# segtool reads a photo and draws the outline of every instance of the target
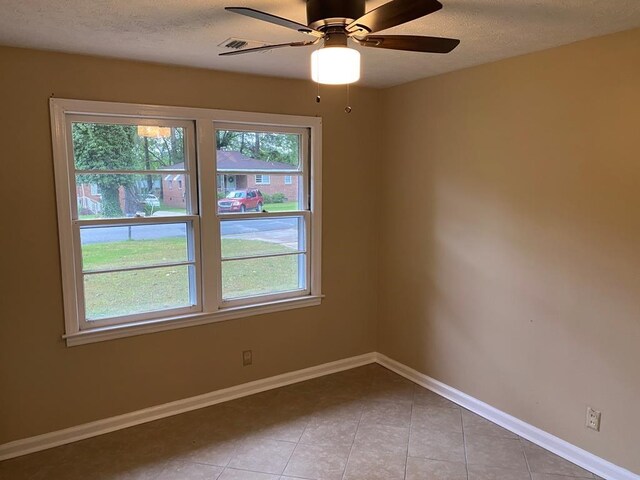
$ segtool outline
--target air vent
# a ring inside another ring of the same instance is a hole
[[[268,44],[266,42],[262,42],[243,39],[235,38],[229,38],[218,45],[218,46],[227,49],[234,50],[238,50],[250,48],[261,47]]]

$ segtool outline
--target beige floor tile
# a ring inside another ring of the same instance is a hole
[[[273,440],[260,440],[253,442],[248,442],[240,446],[233,457],[228,466],[231,468],[274,474],[282,474],[295,447],[294,443],[285,442]]]
[[[400,402],[409,403],[413,403],[414,389],[413,384],[396,383],[390,382],[383,383],[373,383],[366,394],[368,399],[372,401],[383,401],[396,403]]]
[[[563,480],[596,479],[592,474],[476,415],[378,365],[366,366],[242,398],[0,463],[0,478],[14,480],[162,480],[166,479],[273,480],[297,479],[326,480],[365,480],[464,479],[465,457],[468,461],[468,480]],[[526,459],[533,473],[531,478]]]
[[[532,473],[531,476],[532,480],[581,480],[599,478],[594,476],[587,477],[583,476],[578,477],[574,476],[556,475],[550,474],[536,473]]]
[[[170,462],[156,479],[157,480],[174,480],[178,479],[183,480],[216,480],[223,470],[223,467],[187,462],[177,461],[175,462]]]
[[[348,446],[330,446],[310,445],[298,444],[284,472],[285,475],[295,476],[313,480],[341,480],[345,469],[351,448]]]
[[[442,431],[412,428],[410,435],[408,452],[409,456],[418,457],[435,460],[440,460],[454,462],[465,462],[465,455],[463,435],[457,432]]]
[[[539,473],[570,476],[586,478],[594,478],[591,473],[572,463],[528,441],[522,441],[529,466],[532,473]]]
[[[355,437],[354,446],[359,448],[377,451],[402,453],[406,453],[408,448],[409,434],[409,427],[400,427],[381,424],[361,424],[359,426]]]
[[[213,441],[209,443],[203,443],[195,445],[184,445],[180,451],[171,453],[172,458],[200,463],[225,467],[230,461],[234,455],[238,446],[238,441],[231,441],[226,440],[222,441]]]
[[[467,480],[467,472],[465,463],[439,461],[412,457],[408,457],[407,462],[405,480]]]
[[[462,433],[463,432],[461,411],[458,409],[439,407],[426,406],[422,405],[414,405],[412,410],[411,423],[412,427]]]
[[[519,439],[497,437],[476,435],[465,435],[467,460],[469,464],[489,466],[513,470],[528,471],[527,464],[524,455],[523,449]]]
[[[217,480],[278,480],[280,477],[277,475],[263,473],[247,471],[235,469],[227,468],[223,472],[218,478]]]
[[[405,475],[406,455],[397,453],[387,453],[363,449],[354,448],[349,458],[344,477],[344,480],[403,480]]]
[[[496,436],[508,438],[519,438],[517,435],[465,409],[462,409],[462,419],[465,434],[479,435]]]
[[[299,442],[303,444],[328,445],[352,445],[358,425],[358,421],[328,421],[319,420],[315,421],[311,421],[307,426]]]
[[[331,396],[322,398],[318,401],[311,416],[311,420],[340,421],[359,421],[361,416],[364,404],[362,397],[355,398],[347,397],[335,397]]]
[[[528,471],[506,469],[488,466],[469,464],[468,467],[468,476],[469,480],[530,480],[530,476]]]
[[[286,412],[271,411],[269,412],[262,412],[255,418],[251,428],[245,435],[246,438],[261,438],[285,441],[297,443],[302,435],[309,421],[309,417],[304,415],[300,416],[294,413]]]
[[[374,402],[368,402],[363,409],[360,424],[387,425],[403,427],[408,427],[411,421],[412,404],[401,402],[396,403],[383,401],[376,401]]]
[[[456,408],[456,409],[460,408],[457,404],[420,386],[416,385],[414,388],[414,397],[413,399],[414,405],[420,405],[434,407]]]

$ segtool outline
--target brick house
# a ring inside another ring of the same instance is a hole
[[[296,168],[289,164],[254,159],[236,151],[225,151],[217,150],[217,157],[218,170],[217,187],[218,197],[225,196],[231,191],[235,190],[257,188],[264,194],[270,195],[281,193],[289,200],[295,200],[298,194],[297,175],[278,174],[278,171],[289,171]],[[184,207],[186,188],[184,175],[178,174],[170,174],[162,176],[161,196],[163,205],[175,207]],[[171,169],[179,169],[184,168],[184,163],[172,165]],[[266,171],[270,173],[255,173]]]
[[[96,184],[83,183],[76,186],[76,196],[78,204],[78,211],[80,215],[91,215],[100,214],[102,207],[101,203],[102,201],[102,197]]]
[[[119,202],[122,210],[125,215],[131,215],[145,208],[144,202],[144,198],[149,194],[157,196],[161,194],[160,181],[154,180],[151,191],[150,192],[146,181],[142,180],[133,185],[129,190],[130,194],[127,199],[127,190],[122,185],[118,189]],[[78,207],[78,211],[80,215],[96,215],[102,213],[102,196],[99,185],[92,183],[83,183],[76,186],[76,195]]]
[[[292,165],[284,163],[253,159],[237,151],[225,151],[217,150],[217,157],[218,171],[224,174],[218,176],[217,185],[218,195],[225,195],[232,190],[257,188],[264,194],[271,195],[282,192],[287,200],[297,199],[298,188],[296,175],[279,174],[278,171],[290,171],[296,168]]]
[[[272,162],[250,158],[236,151],[225,151],[217,150],[218,169],[217,188],[219,198],[234,190],[257,188],[264,194],[269,195],[280,193],[284,195],[286,200],[296,200],[298,193],[297,175],[278,174],[278,170],[285,172],[295,169],[292,165],[279,162]],[[162,205],[169,207],[186,207],[186,179],[184,174],[171,173],[162,175],[160,186],[155,182],[151,193],[157,196]],[[99,214],[102,206],[102,198],[98,185],[86,183],[78,185],[77,190],[78,207],[81,215]],[[120,205],[124,211],[126,206],[124,187],[119,187]],[[166,169],[180,170],[184,168],[184,163],[178,163]],[[140,191],[144,191],[147,185],[140,185]]]
[[[161,193],[162,203],[167,206],[176,207],[186,207],[186,193],[185,176],[181,174],[170,174],[162,176],[162,180]],[[178,168],[176,169],[184,168],[184,163],[180,163],[172,166],[172,168]]]

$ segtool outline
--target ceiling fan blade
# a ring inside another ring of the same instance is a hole
[[[317,43],[320,40],[318,39],[314,41],[304,42],[294,42],[279,44],[266,45],[261,47],[257,47],[232,51],[219,54],[221,56],[228,56],[239,55],[247,53],[252,53],[286,47],[301,47],[313,45]]]
[[[280,26],[298,31],[298,32],[308,34],[319,38],[323,37],[324,34],[305,25],[294,21],[257,10],[251,8],[239,7],[225,7],[225,10],[250,17],[256,19],[275,24]]]
[[[391,35],[370,35],[363,38],[354,37],[358,43],[364,46],[397,50],[401,50],[431,53],[448,53],[458,46],[461,40],[439,37],[417,36]]]
[[[352,33],[360,31],[375,32],[387,29],[413,20],[427,15],[439,10],[442,8],[442,4],[436,0],[393,0],[367,13],[347,26],[347,30]]]

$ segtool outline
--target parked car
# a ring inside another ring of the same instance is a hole
[[[218,201],[218,210],[220,213],[231,212],[243,212],[250,210],[262,211],[262,209],[264,202],[262,194],[259,190],[255,189],[232,190],[225,198]]]
[[[152,194],[147,194],[144,198],[144,203],[149,206],[152,207],[160,207],[160,202],[157,196]]]

